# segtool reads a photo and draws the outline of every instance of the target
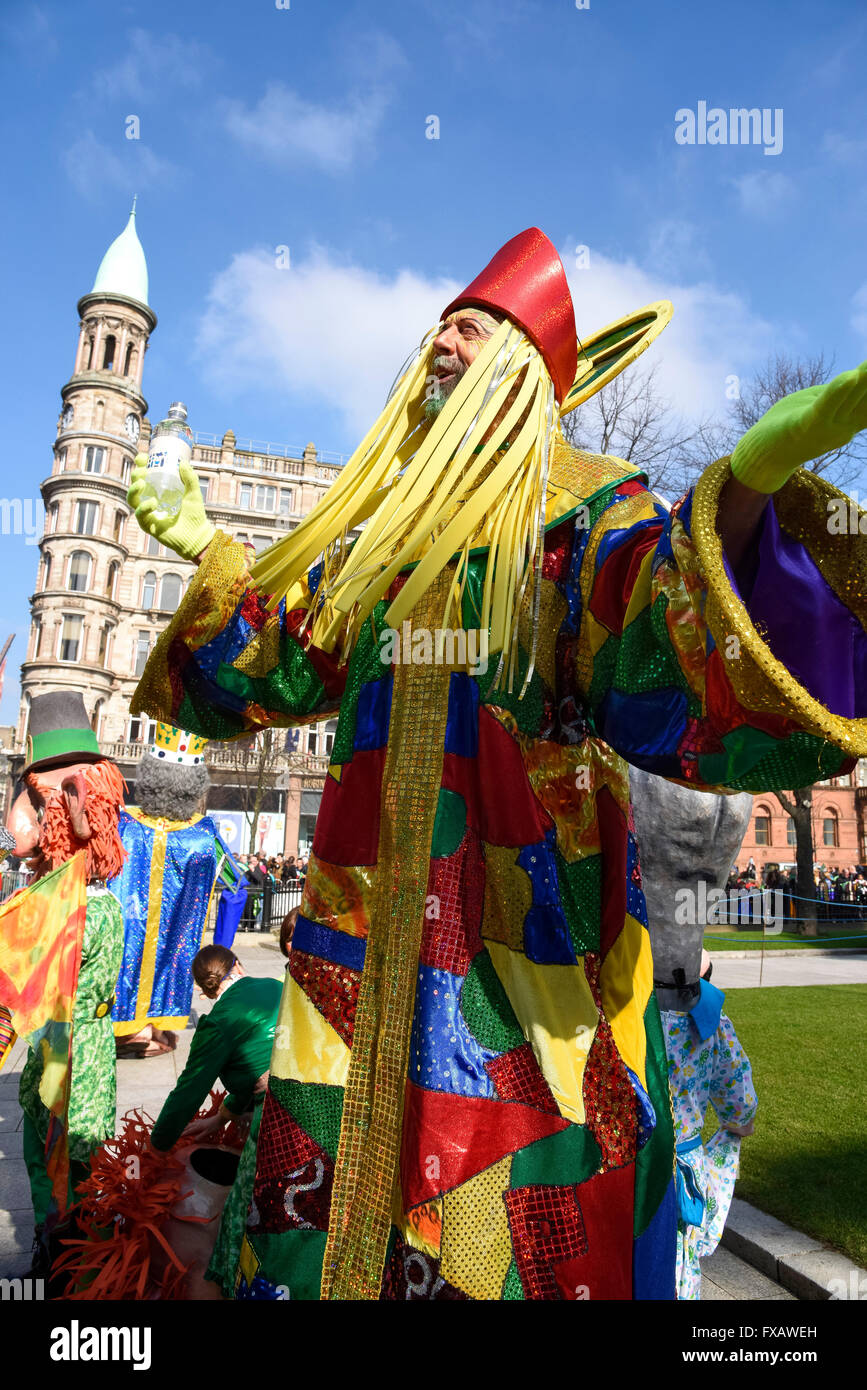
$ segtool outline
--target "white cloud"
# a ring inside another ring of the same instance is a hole
[[[349,444],[356,442],[373,421],[402,362],[461,286],[457,281],[430,278],[408,267],[386,276],[337,260],[320,248],[288,269],[277,269],[274,254],[259,249],[239,253],[215,279],[197,336],[198,353],[213,384],[237,397],[239,391],[269,389],[290,394],[294,401],[312,400],[333,410],[345,429]],[[574,245],[561,249],[569,276],[580,334],[587,336],[623,314],[665,297],[675,304],[674,320],[642,361],[659,363],[659,385],[677,411],[692,419],[724,412],[726,377],[745,372],[772,348],[772,329],[738,296],[707,281],[686,284],[669,274],[610,259],[592,251],[588,270],[574,270]],[[467,266],[467,280],[481,267]]]
[[[761,170],[741,176],[733,181],[743,212],[764,219],[769,219],[788,209],[794,200],[796,193],[796,184],[790,176],[778,172]]]
[[[822,144],[822,152],[833,162],[839,164],[854,164],[863,163],[867,157],[867,140],[861,139],[854,139],[837,131],[829,130],[824,133]]]
[[[193,40],[169,33],[154,35],[143,29],[133,29],[124,43],[118,60],[110,66],[97,69],[92,76],[88,89],[96,96],[107,100],[126,99],[143,102],[156,98],[163,91],[198,87],[211,60],[209,49]]]
[[[853,297],[853,312],[851,320],[851,324],[855,332],[867,339],[867,281],[856,291]]]
[[[274,164],[288,168],[304,165],[317,165],[329,172],[342,172],[370,149],[381,126],[389,101],[384,89],[375,87],[367,95],[351,97],[342,107],[328,107],[311,101],[281,83],[271,83],[258,103],[252,109],[235,100],[227,102],[225,112],[225,129],[248,150]]]
[[[160,182],[168,182],[178,172],[172,163],[162,159],[139,141],[126,139],[122,135],[114,149],[104,142],[99,141],[92,131],[88,130],[63,153],[62,162],[67,175],[79,194],[86,198],[95,199],[106,189],[117,189],[129,195]]]
[[[60,45],[53,22],[39,5],[29,4],[7,11],[0,21],[0,40],[17,49],[16,61],[37,65],[54,59],[60,51]]]

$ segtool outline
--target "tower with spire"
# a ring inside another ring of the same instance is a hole
[[[130,517],[126,494],[134,456],[148,441],[147,403],[141,392],[145,351],[157,318],[148,302],[148,269],[137,231],[135,200],[126,225],[102,257],[91,290],[78,301],[79,331],[72,375],[61,389],[61,409],[54,442],[51,473],[41,485],[46,517],[35,590],[31,600],[31,631],[22,673],[22,737],[30,698],[43,691],[68,686],[82,691],[100,736],[121,740],[126,736],[127,702],[135,683],[134,635],[126,630],[125,611],[133,596],[135,560],[130,547],[139,548],[140,536]]]

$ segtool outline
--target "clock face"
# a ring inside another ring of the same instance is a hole
[[[135,444],[138,440],[140,432],[140,424],[138,418],[135,414],[131,413],[127,415],[125,422],[125,430],[130,440]]]
[[[62,427],[65,429],[71,425],[74,415],[74,410],[72,404],[67,403],[62,411],[61,420]]]

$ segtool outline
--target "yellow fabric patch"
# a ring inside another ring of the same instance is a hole
[[[285,978],[271,1061],[271,1072],[276,1078],[344,1087],[348,1073],[350,1051],[334,1029],[317,1010],[294,979],[287,974]]]
[[[579,745],[566,746],[519,736],[523,758],[533,791],[555,824],[558,849],[568,863],[599,853],[601,849],[596,803],[597,792],[603,786],[608,786],[618,805],[627,813],[629,800],[628,772],[623,759],[599,739],[587,738]]]
[[[497,942],[489,941],[487,945],[492,961],[526,1037],[530,1043],[563,1117],[576,1123],[584,1123],[583,1078],[587,1058],[598,1024],[599,1014],[581,964],[573,965],[535,963]]]
[[[563,622],[568,612],[567,601],[550,580],[542,579],[541,584],[535,661],[536,671],[551,691],[556,689],[556,641]],[[519,610],[518,639],[524,650],[531,651],[533,630],[532,591],[529,587]]]
[[[532,905],[532,886],[528,873],[517,863],[518,849],[490,845],[486,843],[484,847],[485,861],[485,895],[481,934],[484,938],[501,942],[517,952],[523,950],[523,930],[525,917]]]
[[[604,1014],[609,1022],[618,1052],[625,1064],[633,1070],[645,1086],[646,1039],[644,1015],[653,986],[653,969],[649,932],[634,918],[627,913],[623,929],[602,962],[599,983]]]
[[[264,677],[279,664],[280,652],[280,632],[279,615],[275,612],[269,616],[261,630],[257,633],[233,662],[234,667],[252,678]]]
[[[602,624],[588,611],[585,616],[584,624],[585,628],[585,635],[584,639],[593,657],[599,651],[611,634],[607,628]]]
[[[651,547],[643,557],[635,580],[626,611],[623,624],[624,630],[637,617],[644,613],[651,600],[652,568],[656,553],[655,547]]]
[[[503,1195],[509,1188],[512,1156],[508,1155],[486,1170],[444,1195],[440,1272],[445,1280],[477,1300],[500,1300],[512,1255],[507,1215]]]

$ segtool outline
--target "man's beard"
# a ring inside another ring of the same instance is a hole
[[[428,422],[433,422],[441,412],[448,398],[468,368],[459,357],[455,356],[439,356],[434,359],[432,366],[434,373],[437,368],[443,368],[452,373],[451,377],[443,384],[438,377],[434,376],[432,393],[427,399],[425,405],[425,417]]]

